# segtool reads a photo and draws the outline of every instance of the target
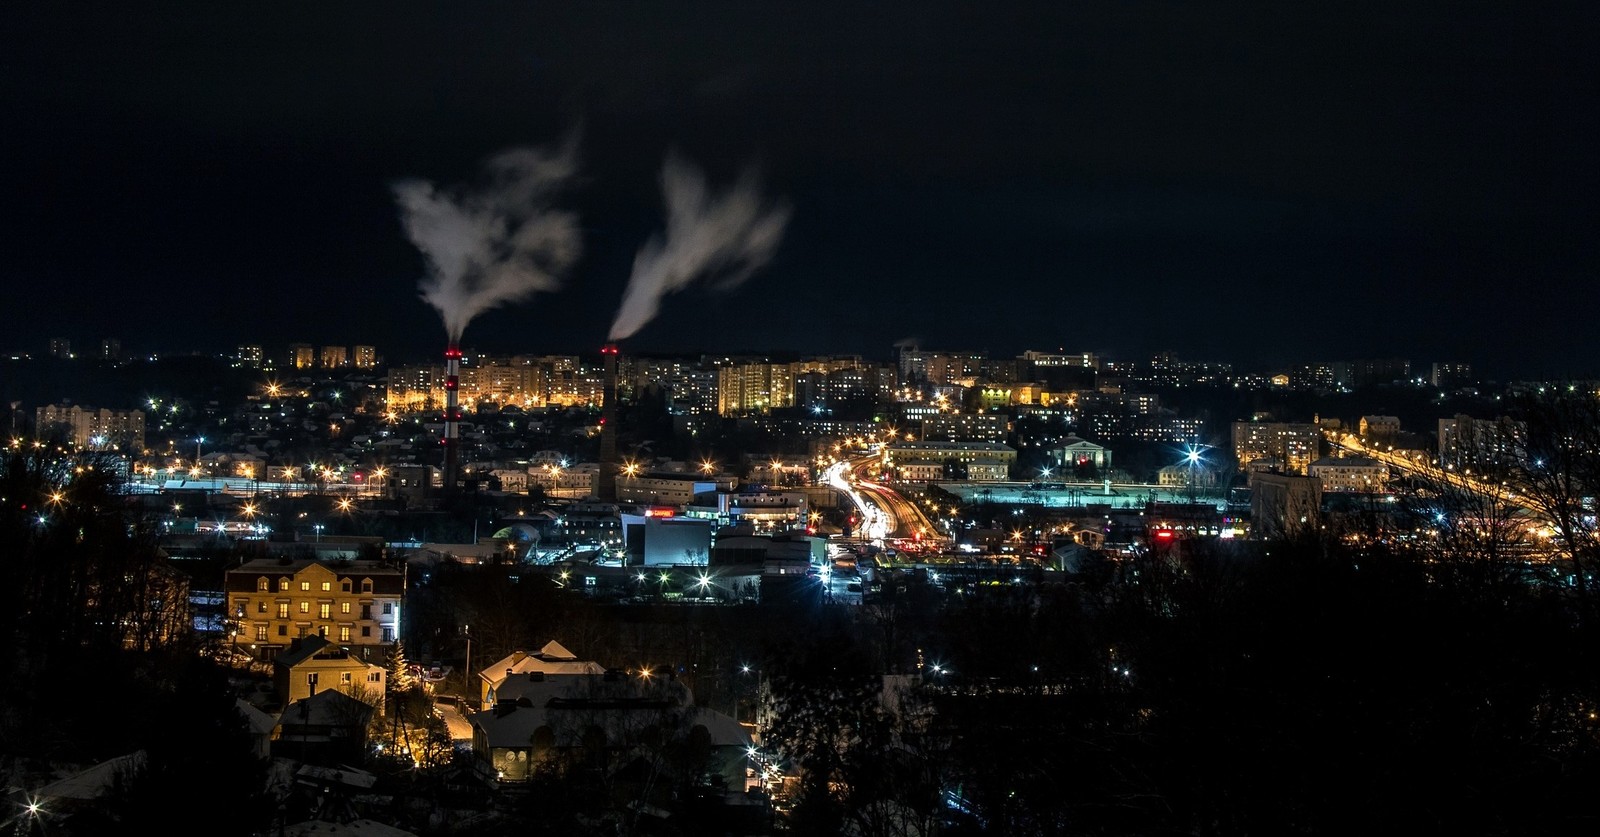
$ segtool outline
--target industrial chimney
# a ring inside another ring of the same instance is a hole
[[[616,476],[618,468],[616,450],[616,419],[618,347],[614,344],[608,344],[601,349],[604,367],[604,377],[602,399],[600,458],[596,496],[600,501],[613,503],[617,501]]]
[[[444,442],[445,448],[443,486],[446,492],[455,491],[459,476],[459,425],[461,416],[459,405],[459,374],[462,352],[457,344],[451,342],[445,353],[445,380],[446,402],[444,418]]]

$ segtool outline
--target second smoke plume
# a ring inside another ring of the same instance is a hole
[[[702,170],[675,155],[669,155],[662,169],[661,180],[667,213],[665,234],[654,236],[637,253],[624,297],[608,336],[613,342],[631,336],[657,315],[663,297],[702,279],[721,289],[733,288],[769,261],[782,236],[791,212],[786,204],[767,205],[761,195],[753,172],[747,171],[734,186],[721,195],[711,195]]]

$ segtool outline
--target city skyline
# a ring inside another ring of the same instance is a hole
[[[1385,357],[1470,363],[1491,376],[1591,376],[1598,343],[1580,317],[1596,303],[1594,97],[1587,44],[1596,16],[1587,6],[1434,11],[1373,4],[1328,9],[1018,4],[1003,9],[729,5],[527,6],[448,21],[391,9],[379,21],[352,9],[253,16],[235,9],[198,9],[168,20],[103,9],[87,24],[48,8],[25,11],[7,34],[1,97],[19,126],[0,139],[9,258],[0,292],[6,350],[41,351],[53,336],[88,345],[113,336],[131,350],[230,350],[239,343],[371,344],[394,359],[437,357],[448,332],[420,291],[428,263],[407,233],[394,191],[398,183],[478,184],[486,161],[508,150],[575,145],[576,172],[554,205],[576,218],[578,252],[541,289],[482,311],[466,327],[460,343],[494,353],[590,353],[607,341],[641,251],[669,226],[660,177],[670,154],[703,168],[712,194],[752,171],[765,197],[789,210],[780,241],[735,285],[719,291],[714,273],[688,276],[622,346],[639,355],[777,351],[886,357],[897,340],[918,339],[927,350],[1090,351],[1134,359],[1158,351],[1249,366]]]

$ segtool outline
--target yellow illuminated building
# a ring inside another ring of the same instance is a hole
[[[757,362],[731,365],[718,370],[718,410],[721,415],[732,415],[765,412],[775,408],[794,406],[794,372],[790,364]]]

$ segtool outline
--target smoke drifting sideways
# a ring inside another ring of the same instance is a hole
[[[467,325],[485,310],[559,288],[563,275],[581,254],[581,233],[576,214],[553,207],[553,200],[577,175],[577,141],[571,137],[557,148],[515,148],[499,153],[484,163],[484,183],[476,188],[441,188],[426,180],[408,179],[393,186],[407,237],[427,258],[428,273],[420,284],[421,298],[439,312],[452,345],[458,343]]]
[[[713,198],[701,170],[674,154],[669,154],[660,174],[667,214],[665,234],[652,237],[636,254],[630,278],[608,339],[616,342],[635,334],[657,315],[664,295],[684,289],[697,281],[707,281],[716,291],[734,288],[767,263],[780,242],[791,212],[786,202],[766,203],[762,198],[754,172],[748,169],[729,190]]]

